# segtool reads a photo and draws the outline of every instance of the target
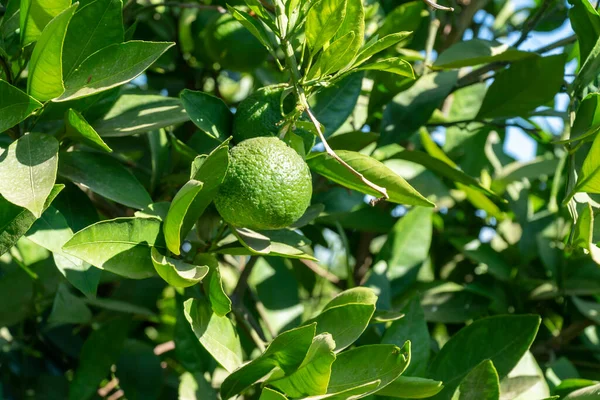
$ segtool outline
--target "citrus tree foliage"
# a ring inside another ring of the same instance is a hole
[[[600,206],[600,19],[596,3],[585,0],[494,1],[276,0],[152,2],[144,0],[2,0],[0,17],[0,399],[183,399],[372,399],[585,400],[600,399],[600,231],[594,220]],[[515,130],[536,141],[533,159],[520,162],[504,149]],[[551,38],[538,48],[528,37],[542,33]]]

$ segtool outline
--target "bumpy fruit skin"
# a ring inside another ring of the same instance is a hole
[[[212,19],[204,30],[204,46],[208,55],[213,61],[218,63],[224,68],[234,71],[245,72],[252,71],[266,60],[268,53],[265,47],[245,28],[230,14],[222,14]]]
[[[233,138],[234,142],[238,143],[251,138],[263,136],[276,136],[279,132],[279,124],[284,118],[283,113],[288,113],[292,111],[294,106],[293,95],[290,95],[285,99],[282,114],[281,99],[285,85],[270,85],[262,88],[254,92],[240,103],[235,114],[233,126]],[[311,132],[298,128],[293,131],[303,139],[306,153],[310,152],[315,142],[315,137]]]
[[[303,215],[310,203],[312,192],[312,184],[310,171],[307,165],[297,152],[276,137],[259,137],[244,141],[231,149],[229,169],[215,199],[215,206],[224,220],[235,227],[241,227],[257,230],[279,229],[289,226]]]

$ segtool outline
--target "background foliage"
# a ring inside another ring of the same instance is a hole
[[[599,100],[600,15],[589,1],[444,0],[439,6],[418,1],[362,0],[163,2],[105,0],[2,0],[0,30],[0,399],[226,399],[240,394],[247,399],[372,399],[403,398],[520,400],[600,399],[600,254],[595,216],[600,205],[600,105]],[[277,99],[285,113],[271,123],[272,130],[303,156],[313,172],[313,205],[290,229],[257,232],[226,226],[211,203],[227,171],[232,132],[244,122],[235,111],[244,99],[273,84],[282,84]],[[534,156],[524,161],[509,150],[516,133],[536,141]],[[539,48],[530,37],[545,38]]]

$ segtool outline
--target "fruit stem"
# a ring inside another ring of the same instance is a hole
[[[371,200],[371,205],[374,205],[380,201],[385,199],[389,199],[386,189],[370,181],[339,157],[329,145],[322,132],[320,123],[311,111],[305,92],[300,82],[301,78],[300,73],[293,48],[288,37],[284,32],[280,32],[281,43],[285,56],[286,65],[290,72],[293,86],[300,104],[309,117],[315,128],[327,154],[333,158],[341,165],[358,178],[366,185],[382,196],[380,198]],[[276,13],[280,27],[285,26],[284,21],[287,21],[285,15],[285,7],[282,0],[276,0]]]
[[[370,200],[371,205],[375,205],[380,201],[384,199],[390,199],[385,188],[377,185],[366,178],[360,173],[354,169],[336,154],[335,152],[329,145],[320,129],[320,124],[311,111],[307,104],[305,106],[305,111],[308,115],[314,125],[328,155],[332,157],[339,163],[347,169],[354,175],[359,178],[362,182],[377,192],[381,194],[382,198]]]

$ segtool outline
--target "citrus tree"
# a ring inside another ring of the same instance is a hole
[[[600,399],[600,230],[593,220],[600,205],[600,14],[589,0],[517,2],[513,0],[446,0],[442,1],[338,0],[153,1],[139,0],[2,0],[0,15],[0,398],[13,399],[288,399],[585,400]],[[509,150],[533,144],[534,151],[525,158]]]

